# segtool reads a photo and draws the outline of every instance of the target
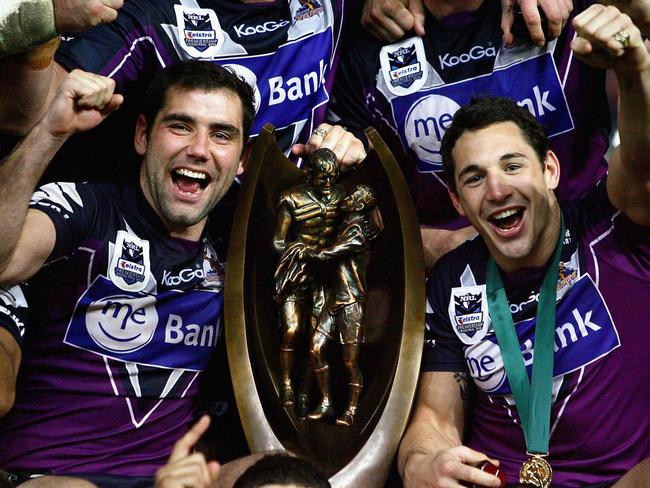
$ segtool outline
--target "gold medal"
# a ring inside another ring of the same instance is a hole
[[[550,464],[540,455],[534,454],[531,458],[524,462],[521,467],[519,475],[519,482],[523,484],[528,484],[538,488],[549,488],[551,483],[552,475],[552,470]]]

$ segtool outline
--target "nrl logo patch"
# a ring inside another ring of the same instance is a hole
[[[421,38],[416,37],[383,47],[380,53],[380,60],[385,83],[390,91],[397,95],[403,95],[417,92],[424,84],[426,80],[426,59]]]
[[[174,5],[177,23],[177,33],[180,44],[183,48],[190,56],[200,58],[210,57],[215,55],[224,41],[224,36],[218,19],[214,11],[210,9],[191,8],[180,5]]]
[[[115,245],[109,266],[108,273],[112,282],[121,289],[127,291],[140,291],[144,289],[147,283],[150,273],[149,242],[141,239],[122,230],[118,231]]]
[[[463,343],[468,345],[475,344],[484,338],[488,331],[490,322],[487,306],[486,288],[484,284],[480,286],[458,287],[452,288],[448,310],[451,323],[453,330]]]
[[[321,15],[323,11],[323,7],[318,0],[299,0],[300,5],[294,17],[295,22],[310,18],[316,15]]]

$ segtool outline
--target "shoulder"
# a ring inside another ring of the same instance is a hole
[[[442,256],[428,274],[427,279],[427,295],[431,304],[446,308],[454,288],[480,286],[485,284],[485,270],[489,252],[481,237],[479,236],[466,242],[457,248]]]

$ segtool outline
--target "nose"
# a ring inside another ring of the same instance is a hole
[[[487,188],[486,197],[489,201],[502,202],[508,198],[512,193],[512,189],[501,173],[493,172],[495,173],[488,173],[487,178]]]
[[[197,160],[204,161],[208,160],[209,154],[209,135],[208,131],[198,130],[192,135],[192,137],[187,148],[187,154],[191,157]]]

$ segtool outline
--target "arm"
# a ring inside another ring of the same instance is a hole
[[[646,458],[645,460],[638,464],[618,481],[614,484],[612,488],[650,488],[650,458]]]
[[[122,0],[3,0],[4,7],[0,7],[0,33],[0,129],[9,133],[25,134],[40,120],[66,74],[66,70],[53,60],[59,41],[56,33],[80,32],[100,23],[113,21],[117,15],[117,10],[124,4]]]
[[[15,397],[16,381],[21,360],[23,339],[27,317],[27,302],[21,285],[10,288],[0,288],[0,417],[4,416],[13,406]]]
[[[644,44],[639,30],[631,21],[629,17],[614,7],[605,7],[601,5],[593,5],[574,19],[574,26],[579,37],[572,42],[572,49],[581,60],[593,66],[613,69],[617,77],[619,85],[619,103],[618,122],[621,144],[610,161],[607,189],[610,201],[633,221],[641,225],[650,226],[650,165],[647,160],[650,149],[650,55]],[[625,47],[613,37],[621,30],[629,33],[629,46]]]
[[[472,238],[478,234],[472,225],[463,228],[455,230],[450,230],[425,227],[421,227],[421,236],[424,250],[425,262],[425,266],[427,270],[431,269],[436,262],[445,254],[456,248],[467,240]]]
[[[0,226],[3,230],[3,237],[0,241],[0,283],[13,283],[25,280],[38,270],[52,250],[55,242],[54,226],[46,215],[36,210],[28,210],[29,199],[44,170],[58,149],[72,134],[93,128],[121,104],[122,96],[113,94],[114,82],[110,79],[75,70],[68,78],[56,95],[43,118],[0,166]]]
[[[22,355],[20,348],[13,336],[6,330],[0,327],[0,417],[4,416],[12,407],[14,402],[16,382],[19,367]]]
[[[405,435],[400,444],[398,456],[398,468],[403,479],[405,488],[459,486],[457,483],[462,480],[484,486],[500,487],[500,479],[473,466],[489,458],[484,455],[461,445],[464,430],[465,412],[470,380],[468,373],[440,372],[425,372],[421,374],[417,400],[411,420]]]

